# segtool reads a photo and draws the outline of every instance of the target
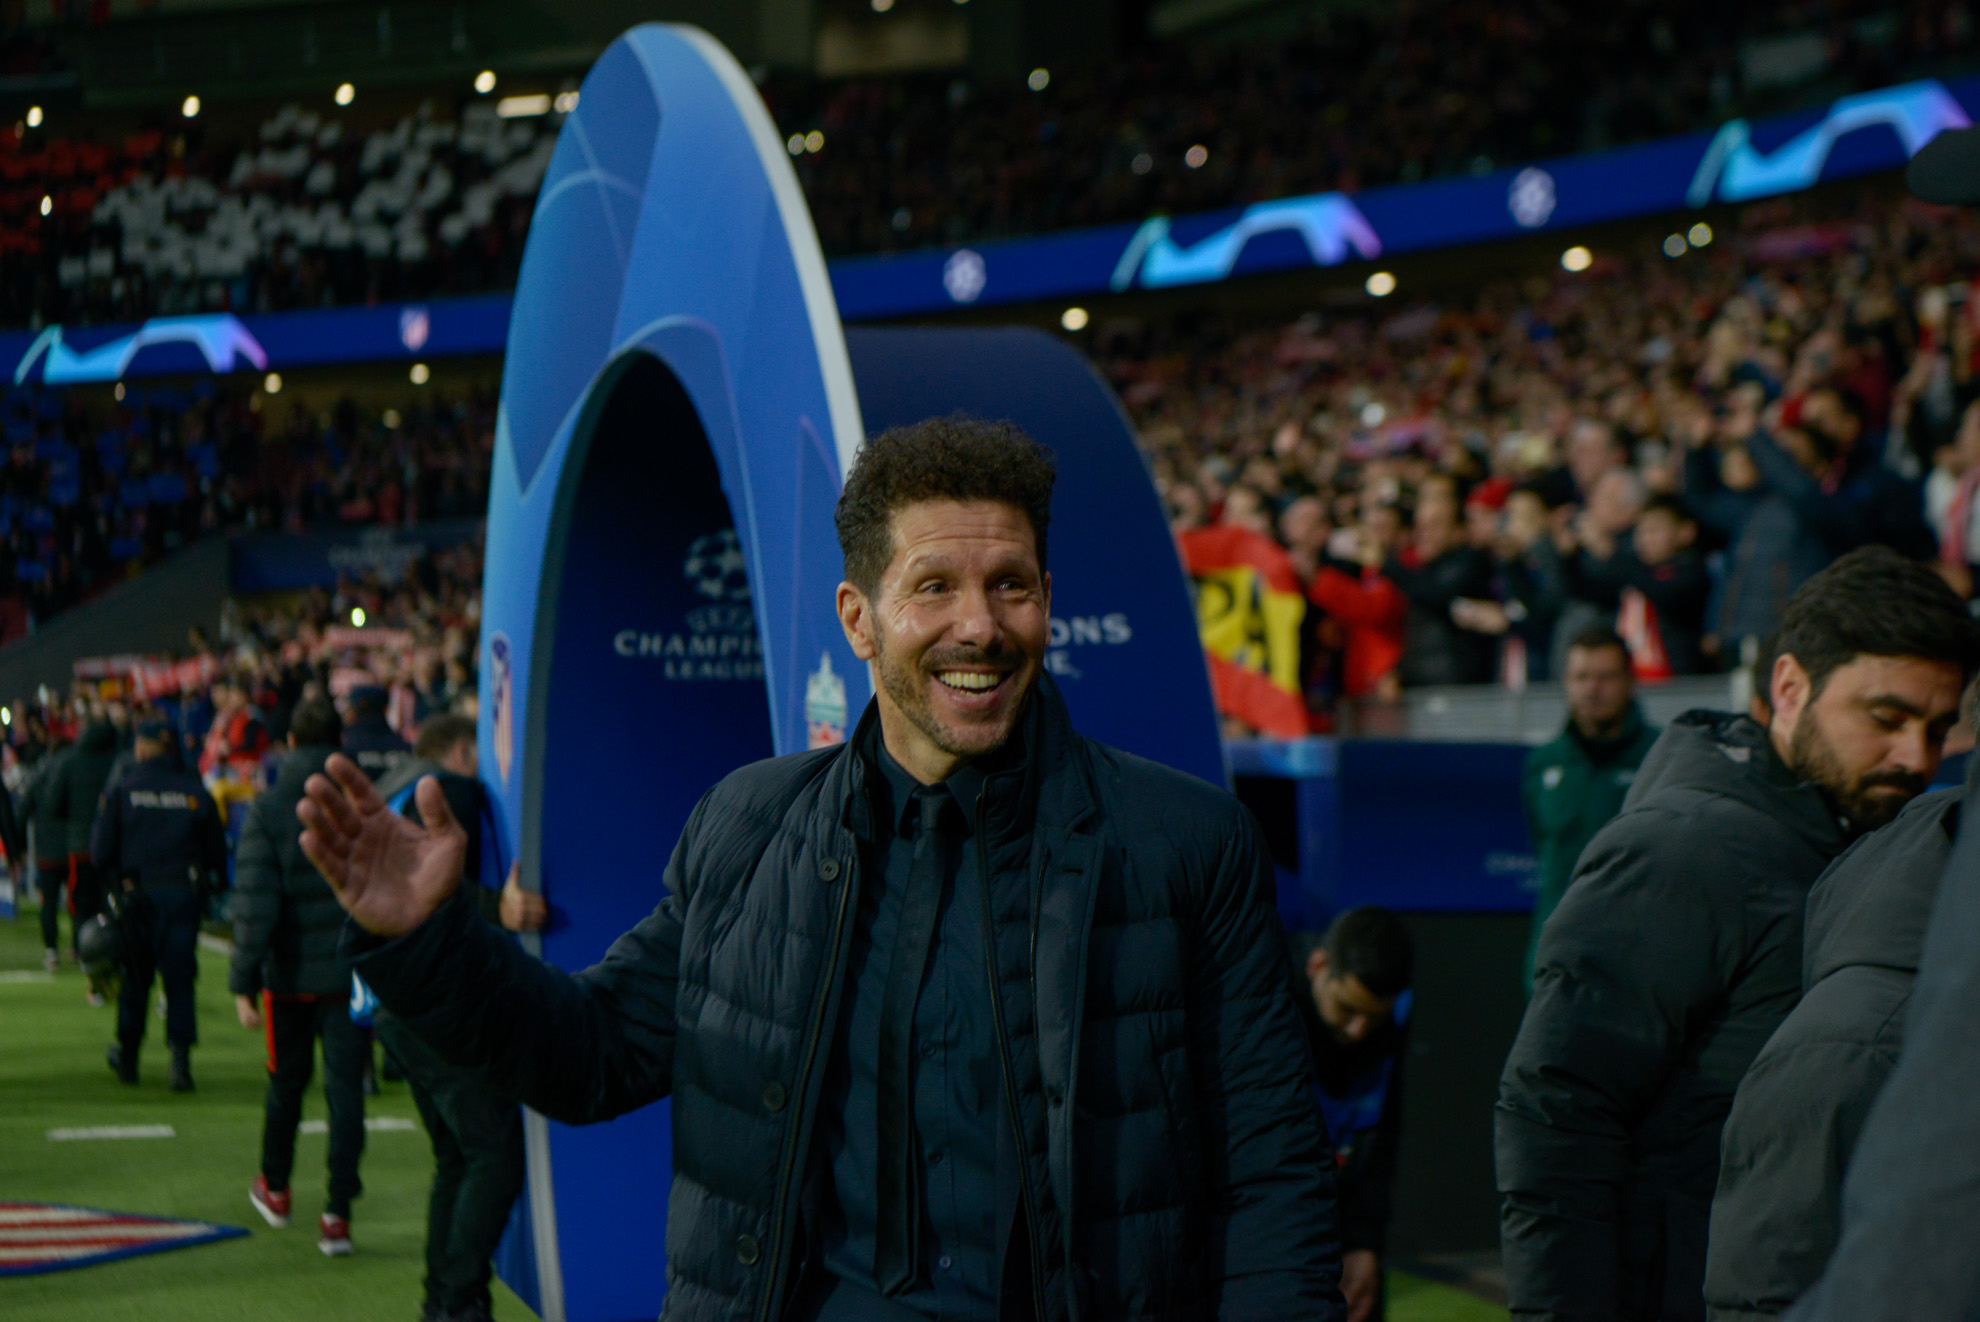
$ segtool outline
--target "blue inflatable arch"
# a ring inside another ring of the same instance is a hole
[[[1217,781],[1224,774],[1192,610],[1161,511],[1118,404],[1073,351],[1044,335],[992,332],[860,332],[855,377],[818,246],[783,145],[746,75],[721,46],[694,28],[651,25],[616,41],[585,80],[542,187],[516,294],[498,419],[482,617],[480,762],[525,886],[547,894],[558,922],[532,947],[552,964],[582,969],[660,902],[662,868],[694,803],[723,774],[751,760],[841,740],[869,697],[868,675],[846,645],[832,606],[842,567],[831,518],[842,478],[863,440],[862,407],[877,427],[960,410],[1017,420],[1060,452],[1063,474],[1053,516],[1054,668],[1083,729]],[[664,1102],[609,1124],[575,1129],[526,1115],[530,1182],[498,1264],[506,1281],[548,1320],[619,1322],[655,1317],[664,1293],[664,1226],[671,1169],[670,1105]]]

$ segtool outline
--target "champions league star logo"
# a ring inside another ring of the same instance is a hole
[[[683,569],[684,575],[699,594],[718,601],[741,602],[751,599],[746,566],[734,529],[725,529],[720,532],[701,536],[690,545]]]

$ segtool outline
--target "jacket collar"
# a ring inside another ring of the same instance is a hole
[[[1027,825],[1062,831],[1080,831],[1098,811],[1085,741],[1075,732],[1061,693],[1050,675],[1041,671],[1018,724],[1027,753],[1018,767],[995,772],[986,777],[980,802],[986,830],[997,837]],[[869,701],[849,739],[838,749],[827,792],[844,795],[839,822],[864,844],[876,838],[878,804],[871,779],[879,773],[861,752],[867,739],[879,739],[877,698]]]

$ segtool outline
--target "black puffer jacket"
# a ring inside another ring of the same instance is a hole
[[[1723,1137],[1721,1174],[1713,1205],[1705,1298],[1713,1322],[1738,1322],[1779,1315],[1816,1281],[1834,1248],[1839,1230],[1843,1175],[1871,1106],[1897,1061],[1905,1014],[1925,938],[1927,920],[1958,828],[1963,789],[1936,792],[1912,802],[1892,824],[1862,839],[1832,865],[1811,893],[1807,909],[1803,998],[1762,1050],[1740,1085]]]
[[[1026,772],[990,777],[980,798],[988,863],[1031,877],[1030,975],[1001,979],[1003,1022],[1031,1035],[1042,1088],[1021,1099],[1022,1196],[1037,1215],[1034,1270],[1048,1319],[1321,1322],[1342,1316],[1327,1150],[1282,957],[1270,871],[1251,819],[1229,796],[1193,779],[1076,736],[1055,689],[1042,680],[1027,719]],[[568,1124],[604,1120],[672,1094],[675,1172],[667,1222],[667,1318],[780,1319],[796,1243],[795,1204],[812,1136],[826,1042],[842,990],[868,803],[859,734],[840,748],[761,762],[730,775],[696,807],[666,869],[667,900],[591,969],[574,976],[532,961],[454,901],[418,930],[365,956],[357,967],[383,1002],[444,1054],[482,1071],[497,1088]]]
[[[1796,782],[1774,752],[1767,733],[1748,718],[1693,711],[1670,726],[1646,758],[1620,815],[1594,837],[1540,939],[1534,993],[1501,1080],[1496,1119],[1496,1160],[1502,1203],[1502,1244],[1513,1316],[1563,1322],[1690,1322],[1703,1316],[1702,1284],[1710,1203],[1717,1178],[1720,1132],[1739,1080],[1800,994],[1802,913],[1810,886],[1845,840],[1814,787]]]
[[[1840,1234],[1826,1270],[1810,1291],[1785,1315],[1789,1322],[1934,1322],[1980,1318],[1980,1253],[1974,1252],[1975,1226],[1980,1224],[1980,1037],[1980,838],[1980,812],[1962,812],[1963,826],[1939,883],[1904,1026],[1904,1047],[1862,1130],[1844,1180]]]
[[[94,821],[111,772],[119,753],[119,738],[115,727],[107,721],[98,721],[85,728],[77,743],[57,769],[50,810],[65,823],[68,853],[88,856]]]
[[[235,995],[255,996],[265,989],[276,994],[347,995],[351,990],[350,964],[338,949],[345,915],[330,887],[302,853],[295,811],[308,776],[322,769],[334,748],[302,746],[283,755],[274,785],[251,805],[238,842],[231,910],[234,946],[228,989]]]

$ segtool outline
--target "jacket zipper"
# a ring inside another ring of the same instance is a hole
[[[1043,1278],[1039,1239],[1043,1229],[1037,1213],[1021,1117],[1016,1101],[1015,1075],[1010,1062],[1002,1005],[996,930],[989,894],[991,873],[983,829],[981,798],[979,794],[974,832],[978,856],[978,887],[988,948],[988,981],[1007,1111],[1017,1154],[1020,1193],[1027,1224],[1026,1240],[1029,1252],[1034,1315],[1041,1322],[1047,1318],[1043,1296]]]
[[[782,1262],[790,1235],[787,1227],[793,1168],[798,1160],[799,1137],[808,1125],[803,1110],[810,1105],[809,1083],[822,1033],[825,1010],[840,971],[842,929],[856,881],[855,863],[850,859],[843,864],[839,899],[831,930],[829,962],[814,1007],[794,1096],[798,1105],[789,1143],[779,1170],[777,1202],[774,1206],[771,1231],[773,1240],[763,1303],[757,1315],[762,1322],[772,1322],[772,1308],[782,1291]]]

